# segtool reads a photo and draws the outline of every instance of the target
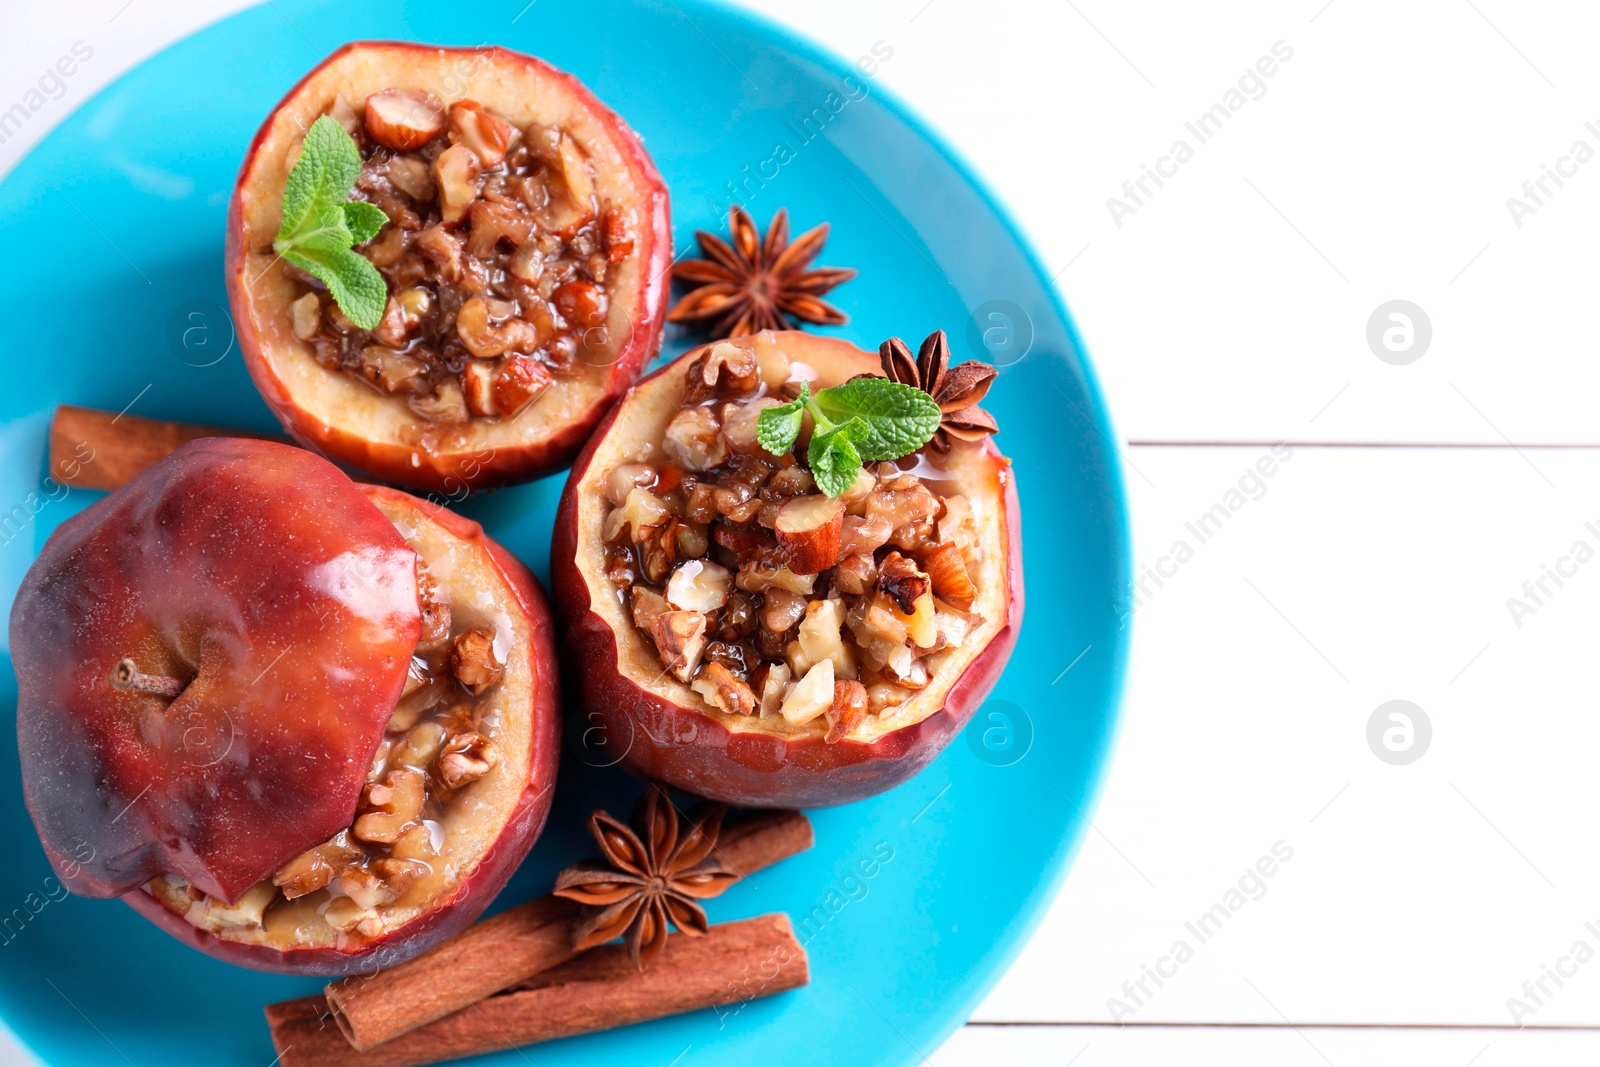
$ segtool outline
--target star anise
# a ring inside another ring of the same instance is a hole
[[[704,324],[714,337],[740,337],[766,329],[783,330],[805,323],[836,326],[849,320],[845,314],[819,297],[857,274],[853,268],[807,268],[823,248],[831,228],[825,222],[790,242],[787,209],[778,210],[762,239],[750,215],[736,204],[730,211],[730,242],[703,230],[695,234],[705,259],[687,260],[673,266],[673,278],[691,289],[667,314],[668,321]]]
[[[914,361],[908,346],[897,336],[880,345],[880,358],[884,374],[892,380],[918,388],[932,396],[944,414],[941,423],[929,444],[939,453],[949,452],[952,438],[974,442],[998,431],[998,425],[989,413],[977,406],[986,395],[998,371],[994,366],[971,360],[950,368],[948,339],[940,329],[924,340]]]
[[[697,810],[681,831],[678,812],[667,793],[654,785],[636,803],[631,828],[602,810],[590,816],[590,830],[606,859],[583,861],[559,873],[554,894],[587,905],[573,929],[574,948],[582,951],[622,936],[634,964],[642,971],[665,949],[669,921],[681,933],[696,937],[706,932],[708,923],[700,900],[717,896],[738,878],[738,873],[713,854],[726,808],[718,804]]]

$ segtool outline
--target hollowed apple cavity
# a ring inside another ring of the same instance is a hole
[[[788,331],[698,348],[644,380],[623,400],[578,460],[564,492],[552,553],[552,572],[580,692],[635,772],[714,798],[742,804],[782,806],[843,803],[879,792],[914,774],[959,730],[993,684],[1014,642],[1022,608],[1018,515],[1010,466],[990,443],[959,442],[945,455],[926,449],[894,464],[870,464],[850,490],[836,500],[821,494],[795,456],[770,457],[754,442],[754,419],[786,387],[803,378],[821,389],[878,370],[878,359],[842,341]]]
[[[497,48],[457,49],[390,43],[355,43],[338,50],[289,93],[259,131],[242,168],[228,219],[227,280],[242,351],[257,386],[288,430],[325,453],[399,484],[452,493],[535,477],[568,463],[608,406],[628,386],[659,345],[671,247],[667,190],[633,132],[575,79],[527,56]],[[321,284],[274,254],[284,186],[306,130],[322,114],[340,121],[358,144],[364,163],[352,196],[378,205],[391,221],[359,251],[384,274],[389,307],[374,330],[360,329],[344,316]]]

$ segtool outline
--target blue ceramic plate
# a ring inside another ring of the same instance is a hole
[[[988,401],[1016,467],[1026,525],[1027,622],[1002,682],[966,732],[918,777],[881,798],[814,813],[818,847],[735,887],[708,908],[714,922],[784,909],[794,918],[812,962],[812,984],[722,1018],[711,1011],[552,1044],[538,1051],[539,1063],[648,1063],[743,1064],[780,1055],[792,1062],[910,1063],[933,1051],[968,1015],[1018,951],[1055,893],[1085,826],[1111,742],[1128,638],[1118,607],[1128,571],[1127,525],[1113,436],[1082,347],[1048,277],[988,193],[878,82],[898,43],[878,41],[859,57],[831,57],[756,18],[693,0],[508,0],[490,5],[420,2],[384,5],[278,0],[201,31],[134,69],[69,117],[0,184],[0,235],[8,305],[7,386],[0,397],[0,602],[8,609],[22,574],[54,527],[100,496],[46,482],[46,425],[58,401],[257,430],[276,429],[233,347],[221,272],[225,207],[243,153],[259,123],[300,76],[346,39],[383,38],[469,46],[489,41],[538,55],[578,76],[640,133],[671,188],[677,248],[688,250],[695,228],[724,231],[731,197],[742,199],[760,222],[787,205],[796,232],[827,219],[834,230],[822,261],[861,269],[833,298],[852,319],[839,333],[869,348],[893,333],[915,342],[935,326],[949,330],[957,359],[979,356],[1006,366]],[[0,745],[0,835],[9,852],[0,894],[0,1017],[49,1065],[194,1062],[262,1067],[274,1060],[261,1006],[316,989],[319,983],[237,970],[180,945],[118,902],[65,897],[46,864],[21,801],[15,746]],[[639,786],[616,770],[595,770],[569,752],[548,829],[500,901],[508,904],[547,891],[556,870],[590,850],[583,819],[597,805],[625,814]],[[559,477],[474,499],[461,508],[544,576]],[[16,689],[8,657],[0,672],[0,709],[13,716]],[[693,338],[668,333],[667,355],[683,352]],[[524,1063],[512,1052],[484,1062]]]

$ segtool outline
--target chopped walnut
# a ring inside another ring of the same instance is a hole
[[[879,589],[892,600],[902,615],[911,615],[914,611],[917,600],[926,594],[931,587],[929,577],[917,567],[914,561],[895,552],[890,552],[879,567]]]
[[[364,907],[348,896],[340,896],[330,901],[321,914],[324,921],[337,932],[348,934],[354,933],[366,936],[376,936],[383,931],[382,920],[372,908]]]
[[[416,770],[401,768],[390,771],[382,783],[369,783],[364,789],[362,803],[363,813],[358,815],[352,829],[353,836],[365,842],[392,843],[403,829],[420,817],[426,797],[424,776]]]
[[[679,681],[688,682],[698,666],[706,644],[706,616],[698,611],[674,610],[659,614],[651,623],[650,632],[657,646],[659,656],[666,667]]]
[[[760,617],[762,626],[775,633],[786,633],[804,617],[807,603],[803,596],[780,588],[771,588],[763,596],[764,606]]]
[[[650,632],[659,616],[674,609],[664,597],[644,586],[637,585],[632,588],[630,596],[630,609],[635,624],[643,631]]]
[[[450,738],[438,754],[437,771],[440,782],[445,788],[454,790],[481,778],[495,768],[502,759],[497,747],[487,738],[478,732],[464,732]]]
[[[726,399],[746,397],[760,386],[760,374],[755,354],[749,348],[723,342],[712,345],[689,366],[686,376],[685,405],[696,405],[713,397]]]
[[[348,841],[348,834],[342,833],[331,840],[303,853],[283,866],[273,875],[272,883],[279,888],[286,899],[295,899],[328,886],[338,873],[361,857],[360,849]]]
[[[203,920],[207,926],[243,928],[260,927],[264,920],[264,912],[276,895],[276,888],[269,882],[260,882],[248,889],[237,902],[231,905],[214,898],[208,898]]]
[[[720,433],[721,427],[714,412],[707,407],[688,407],[677,412],[667,425],[663,439],[663,447],[669,457],[682,468],[691,471],[704,471],[720,465],[727,458],[727,443]]]
[[[446,150],[435,159],[433,166],[433,177],[438,189],[443,222],[447,224],[458,222],[465,218],[472,203],[479,195],[479,178],[480,166],[477,156],[466,145],[457,145]]]
[[[341,895],[347,897],[363,909],[370,910],[382,905],[392,904],[397,896],[372,867],[351,867],[342,872],[335,881],[335,887]]]
[[[833,582],[834,588],[848,595],[864,595],[875,583],[877,572],[877,566],[871,553],[858,553],[841,558],[834,567]]]
[[[772,397],[763,397],[746,403],[728,404],[723,407],[721,418],[723,435],[732,451],[743,453],[755,453],[760,447],[756,434],[761,412],[769,408],[779,406],[780,401]]]
[[[668,521],[670,513],[665,502],[648,489],[638,486],[628,491],[623,503],[609,514],[602,533],[607,541],[619,540],[625,531],[630,531],[634,543],[640,543],[647,539],[656,528]]]
[[[445,739],[445,728],[434,720],[415,724],[394,747],[389,756],[389,765],[393,767],[407,767],[424,772],[431,766]]]
[[[450,660],[452,672],[460,684],[475,695],[480,695],[502,679],[505,665],[499,658],[494,648],[495,634],[491,629],[475,628],[466,631],[456,637],[452,646]]]
[[[691,687],[709,704],[726,714],[751,715],[757,710],[756,696],[747,684],[723,664],[712,661],[706,665]]]
[[[732,577],[726,568],[714,563],[695,558],[684,562],[675,569],[666,585],[666,600],[676,608],[693,610],[708,614],[722,607],[727,601],[732,583]]]
[[[891,529],[900,527],[913,522],[935,518],[941,509],[940,501],[927,487],[918,481],[906,486],[902,477],[888,483],[880,483],[880,487],[868,494],[865,503],[866,516],[881,518],[889,522]],[[904,486],[900,488],[883,488],[884,484]]]
[[[842,556],[871,553],[886,544],[894,528],[887,519],[880,516],[866,517],[847,514],[844,519],[841,535],[840,552]]]
[[[385,857],[373,861],[370,868],[382,882],[390,899],[387,903],[395,903],[417,881],[431,873],[431,867],[426,861]]]
[[[417,586],[419,607],[422,623],[418,641],[419,649],[427,650],[438,648],[449,637],[451,626],[451,611],[449,601],[419,556],[417,564]]]

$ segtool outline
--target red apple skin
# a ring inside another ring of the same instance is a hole
[[[538,678],[529,780],[495,845],[449,898],[411,922],[351,952],[330,948],[280,949],[225,940],[196,927],[141,889],[124,895],[124,901],[174,937],[220,960],[257,970],[297,975],[369,975],[424,953],[464,930],[484,912],[519,866],[542,831],[551,806],[559,759],[561,722],[551,607],[536,578],[521,562],[484,533],[480,525],[432,503],[386,487],[361,486],[370,497],[404,501],[491,558],[527,619],[533,639],[528,652]]]
[[[610,626],[590,608],[589,588],[577,565],[578,503],[576,492],[593,456],[622,409],[619,404],[601,424],[572,469],[558,509],[551,550],[552,582],[557,611],[565,626],[565,653],[588,720],[610,743],[627,747],[620,765],[642,778],[666,783],[705,798],[748,807],[807,808],[845,804],[879,794],[915,776],[965,726],[997,681],[1016,642],[1024,607],[1020,512],[1014,477],[1006,477],[1003,488],[1007,532],[1009,598],[1006,624],[953,684],[941,709],[919,722],[867,743],[845,739],[830,745],[815,737],[788,739],[756,733],[733,734],[713,718],[642,689],[618,670],[618,645]],[[846,345],[864,361],[858,370],[873,373],[877,359]],[[834,339],[807,336],[807,344],[842,345]],[[640,386],[678,365],[675,361],[644,378]],[[981,447],[998,461],[1002,456],[990,440]],[[802,357],[817,365],[819,352]]]
[[[452,495],[535,479],[566,467],[583,446],[595,426],[659,350],[670,281],[669,268],[673,255],[668,188],[648,154],[626,123],[593,95],[578,79],[535,58],[503,48],[440,48],[408,42],[365,41],[349,43],[334,51],[284,96],[274,114],[319,73],[363,48],[382,48],[421,55],[450,54],[467,64],[507,64],[534,69],[562,83],[610,128],[646,191],[637,204],[645,223],[633,240],[645,246],[641,267],[645,281],[630,316],[633,329],[607,374],[603,393],[584,411],[513,446],[467,446],[447,455],[431,454],[397,444],[371,440],[311,416],[296,401],[285,380],[263,354],[263,341],[250,314],[243,312],[249,302],[241,195],[260,163],[272,116],[262,124],[245,156],[229,207],[225,243],[225,278],[241,353],[254,383],[280,422],[293,437],[325,456],[398,485]]]
[[[10,619],[11,649],[19,687],[17,726],[25,798],[48,855],[70,889],[85,896],[117,896],[163,873],[175,873],[218,898],[232,900],[294,855],[347,827],[368,765],[401,688],[419,630],[414,551],[350,480],[325,460],[284,444],[214,438],[189,443],[55,531],[21,585]],[[145,671],[195,677],[171,704],[111,687],[111,669],[126,655]]]

